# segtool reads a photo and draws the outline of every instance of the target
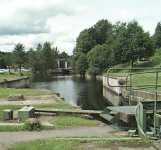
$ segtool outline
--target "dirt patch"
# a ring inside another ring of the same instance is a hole
[[[38,139],[54,138],[57,137],[61,138],[74,137],[108,137],[108,138],[112,136],[110,133],[111,131],[116,130],[109,126],[105,126],[103,127],[80,127],[64,129],[47,130],[42,131],[38,132],[34,131],[36,132],[23,131],[17,132],[1,132],[0,135],[0,144],[6,144],[4,145],[13,144],[19,142],[25,142]]]
[[[147,144],[138,143],[136,142],[137,143],[119,142],[105,143],[89,142],[84,141],[84,144],[82,141],[82,143],[78,149],[83,150],[81,149],[86,150],[156,150],[153,145]]]
[[[0,145],[0,150],[6,150],[10,147],[8,146],[1,144]]]
[[[57,97],[57,95],[53,94],[52,95],[48,95],[36,96],[25,96],[24,100],[25,99],[26,100],[20,101],[8,101],[8,100],[7,98],[2,100],[0,100],[1,104],[0,102],[0,105],[37,105],[46,104],[50,104],[57,103],[55,102],[61,98]]]

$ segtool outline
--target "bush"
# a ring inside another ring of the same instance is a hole
[[[157,49],[153,57],[152,58],[153,62],[155,62],[157,64],[161,64],[161,49]]]
[[[24,125],[24,127],[26,130],[33,131],[35,130],[40,131],[42,128],[42,126],[40,122],[37,118],[31,118],[27,120],[26,121]]]

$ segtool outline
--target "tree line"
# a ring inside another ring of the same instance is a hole
[[[36,48],[31,48],[27,51],[26,52],[25,46],[21,43],[16,44],[13,51],[11,52],[0,52],[0,67],[3,68],[8,68],[10,73],[11,68],[14,69],[18,69],[20,73],[21,75],[22,73],[22,67],[31,69],[33,75],[38,75],[42,77],[48,76],[57,66],[57,59],[60,58],[64,58],[68,59],[69,58],[68,54],[64,52],[60,53],[57,48],[58,47],[52,47],[51,43],[50,42],[46,42],[42,44],[38,44]]]
[[[87,72],[93,75],[96,75],[101,73],[110,67],[118,64],[131,62],[129,63],[133,64],[137,60],[147,59],[154,55],[156,49],[161,48],[161,23],[158,23],[155,32],[153,36],[143,30],[143,28],[139,25],[137,21],[133,21],[128,23],[124,22],[118,22],[115,24],[113,24],[107,20],[103,20],[105,19],[99,21],[93,26],[89,28],[82,31],[77,38],[76,42],[76,46],[73,52],[73,68],[79,73],[83,76]]]
[[[157,24],[154,35],[151,36],[149,33],[144,31],[137,21],[133,21],[128,23],[124,22],[118,22],[114,24],[104,19],[99,21],[94,25],[88,29],[84,29],[79,35],[76,40],[76,45],[73,51],[72,62],[72,66],[74,71],[84,76],[87,71],[90,74],[95,75],[100,74],[105,71],[110,67],[118,64],[125,63],[129,63],[133,64],[136,60],[145,60],[154,55],[156,60],[160,60],[157,55],[155,56],[154,53],[156,52],[160,55],[159,51],[161,47],[161,23]],[[71,58],[65,52],[61,53],[58,51],[57,47],[53,47],[50,42],[46,42],[41,44],[38,44],[36,48],[31,48],[26,52],[25,46],[21,43],[16,44],[14,48],[13,52],[0,52],[0,68],[8,68],[10,73],[10,68],[17,68],[22,75],[21,67],[30,68],[35,76],[36,75],[46,76],[52,72],[56,68],[57,64],[56,60],[59,58]]]

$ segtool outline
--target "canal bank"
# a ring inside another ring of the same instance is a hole
[[[13,79],[7,80],[8,79],[4,79],[4,80],[0,82],[0,87],[3,88],[29,88],[31,84],[31,78],[26,76],[27,77],[21,77]]]
[[[130,91],[130,86],[126,84],[127,81],[122,77],[109,77],[106,75],[104,75],[103,78],[103,96],[110,101],[111,104],[115,106],[123,105],[127,105],[132,104],[130,105],[135,105],[139,102],[151,102],[155,100],[156,98],[156,94],[155,92],[151,92],[139,89],[134,90],[133,88],[131,92]],[[161,95],[159,91],[157,94],[157,101],[161,101]],[[130,103],[129,101],[130,98]]]

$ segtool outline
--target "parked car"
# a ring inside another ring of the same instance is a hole
[[[10,71],[7,69],[0,69],[0,73],[4,73]]]

